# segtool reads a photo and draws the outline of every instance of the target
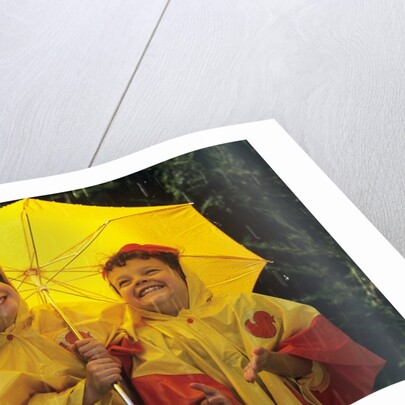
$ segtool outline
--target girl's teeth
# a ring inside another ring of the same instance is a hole
[[[147,288],[140,293],[141,297],[145,296],[148,293],[155,290],[162,288],[161,286],[153,286],[155,287],[151,287]]]

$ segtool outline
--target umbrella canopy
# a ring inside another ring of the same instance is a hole
[[[200,214],[190,204],[144,207],[104,207],[69,204],[30,199],[25,199],[0,208],[0,263],[22,296],[32,305],[39,302],[39,290],[47,288],[56,302],[63,302],[96,300],[117,301],[117,296],[102,278],[100,265],[124,245],[130,243],[166,245],[180,250],[180,261],[183,267],[197,273],[202,280],[214,293],[231,291],[250,292],[267,261],[256,255],[225,234]]]

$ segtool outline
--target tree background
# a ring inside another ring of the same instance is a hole
[[[37,198],[62,202],[108,206],[133,206],[162,205],[192,202],[197,210],[227,234],[260,256],[274,261],[263,270],[253,291],[309,304],[316,308],[337,326],[362,345],[387,360],[387,364],[377,378],[375,388],[378,389],[405,379],[405,320],[385,298],[351,259],[246,140],[216,146],[186,154],[117,180],[87,188]]]

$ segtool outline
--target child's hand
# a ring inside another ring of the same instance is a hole
[[[211,387],[204,384],[196,383],[192,383],[191,386],[192,388],[200,391],[203,392],[206,398],[199,404],[202,405],[208,405],[212,404],[221,405],[232,405],[232,403],[224,394],[217,390]]]
[[[93,404],[99,400],[111,390],[113,384],[123,379],[120,374],[121,368],[112,357],[106,358],[100,358],[89,361],[86,366],[87,376],[86,375],[85,389],[83,401],[83,405],[88,405]]]
[[[244,377],[247,382],[252,382],[256,381],[259,372],[266,368],[269,363],[271,354],[269,351],[262,347],[257,347],[251,351],[251,356],[252,356],[251,360],[244,370]]]
[[[112,359],[116,362],[119,367],[120,365],[119,360],[112,356],[107,350],[102,343],[92,338],[87,338],[85,339],[76,341],[72,346],[73,350],[79,354],[84,360],[88,362],[94,360],[104,358],[108,358]]]
[[[73,351],[77,352],[84,360],[89,361],[110,356],[108,352],[104,346],[100,342],[95,339],[91,338],[87,338],[85,339],[76,341],[71,347]]]

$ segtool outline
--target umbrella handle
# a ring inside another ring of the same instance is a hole
[[[44,288],[41,292],[45,295],[48,301],[54,308],[62,318],[68,326],[69,328],[78,340],[84,340],[80,333],[74,325],[59,306],[54,302],[50,295],[48,290]],[[118,383],[114,383],[113,388],[122,399],[126,405],[135,405],[126,393],[122,387]]]
[[[113,388],[121,398],[124,402],[127,405],[135,405],[123,389],[119,384],[120,383],[114,383],[113,386]]]

